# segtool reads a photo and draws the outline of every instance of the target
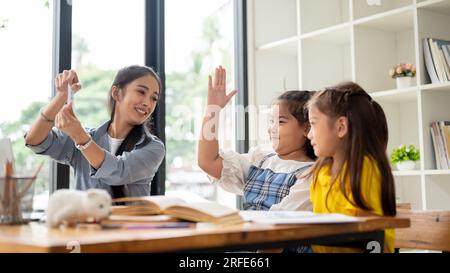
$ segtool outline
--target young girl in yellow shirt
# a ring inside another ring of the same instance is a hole
[[[388,134],[386,118],[380,105],[376,102],[357,84],[350,82],[328,88],[315,94],[308,104],[309,116],[311,127],[308,137],[311,141],[315,153],[319,158],[308,175],[313,177],[310,189],[310,195],[314,213],[339,213],[356,216],[376,215],[381,216],[396,216],[394,181],[386,153]],[[393,253],[394,245],[394,230],[385,230],[385,251]],[[355,251],[356,249],[316,246],[312,246],[313,252],[342,252]]]

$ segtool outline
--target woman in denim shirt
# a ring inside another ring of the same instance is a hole
[[[107,190],[114,198],[129,196],[144,196],[150,194],[150,184],[164,157],[165,151],[164,144],[156,137],[149,133],[147,125],[159,99],[161,88],[161,81],[157,74],[150,68],[142,66],[129,66],[119,70],[109,91],[108,108],[111,119],[96,129],[84,129],[74,113],[72,107],[72,102],[66,104],[69,84],[75,93],[81,89],[76,72],[72,70],[65,71],[56,77],[55,82],[57,93],[48,105],[41,110],[40,116],[31,127],[25,137],[26,146],[38,154],[47,155],[61,163],[68,164],[74,168],[76,189],[85,190],[92,188],[99,188]]]

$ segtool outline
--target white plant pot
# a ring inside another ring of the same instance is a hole
[[[413,77],[397,77],[396,80],[396,84],[398,89],[406,88],[411,87],[413,86],[413,82],[415,78]]]
[[[415,162],[410,160],[405,161],[401,162],[400,162],[396,164],[397,169],[400,171],[407,171],[414,170],[415,168]]]

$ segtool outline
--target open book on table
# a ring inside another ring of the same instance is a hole
[[[308,211],[240,211],[239,213],[244,220],[256,223],[273,224],[320,224],[339,223],[343,223],[360,222],[361,220],[356,217],[353,217],[341,214],[333,213],[315,213]]]
[[[243,222],[238,210],[230,208],[214,202],[199,202],[189,203],[182,199],[177,197],[159,195],[161,196],[129,197],[114,199],[113,202],[124,202],[127,204],[123,206],[112,206],[112,216],[125,215],[131,216],[150,215],[167,215],[179,219],[197,222],[208,222],[221,225],[225,225],[241,223]]]

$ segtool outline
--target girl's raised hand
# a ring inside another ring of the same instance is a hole
[[[68,89],[68,84],[70,84],[72,89],[74,93],[80,90],[81,89],[81,85],[79,82],[78,76],[74,70],[64,70],[64,71],[56,76],[55,81],[55,85],[58,92],[66,93],[67,95]]]
[[[236,90],[231,91],[227,96],[226,91],[226,70],[220,66],[215,70],[215,75],[213,79],[210,75],[209,77],[208,88],[208,105],[216,105],[220,107],[220,108],[224,108],[226,105],[237,92]]]

